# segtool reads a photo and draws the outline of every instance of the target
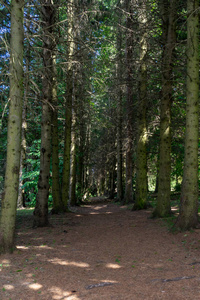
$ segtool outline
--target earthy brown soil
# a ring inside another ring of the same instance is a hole
[[[30,300],[35,299],[48,300],[52,299],[79,300],[101,299],[105,300],[148,299],[168,299],[172,300],[187,299],[200,299],[200,230],[175,234],[169,232],[168,228],[162,220],[150,220],[151,210],[134,212],[124,207],[109,202],[95,203],[78,208],[74,213],[58,215],[54,215],[50,217],[52,228],[45,228],[31,229],[32,221],[29,216],[18,221],[17,237],[16,241],[17,249],[12,255],[4,255],[0,257],[0,300]]]

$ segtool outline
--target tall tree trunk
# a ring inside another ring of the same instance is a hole
[[[116,68],[117,82],[117,200],[122,202],[123,198],[123,183],[122,176],[123,168],[122,164],[123,160],[122,147],[122,123],[123,119],[122,104],[122,41],[121,20],[121,6],[119,3],[119,22],[117,36],[117,51],[118,55]]]
[[[140,6],[138,11],[139,15],[138,19],[139,23],[139,27],[140,31],[139,32],[141,37],[140,40],[140,56],[139,61],[140,65],[139,74],[139,94],[138,105],[137,114],[138,112],[137,119],[137,124],[138,128],[137,137],[136,162],[136,187],[135,202],[133,208],[134,210],[141,209],[145,209],[147,206],[147,193],[148,189],[147,172],[147,148],[146,150],[147,142],[147,131],[146,118],[147,96],[147,70],[146,66],[147,44],[147,27],[146,4],[141,0],[139,3]]]
[[[63,207],[62,203],[60,186],[59,175],[59,147],[58,120],[58,100],[57,93],[56,64],[56,60],[54,56],[53,61],[53,65],[52,69],[53,73],[52,88],[52,102],[53,106],[52,127],[52,188],[53,206],[52,213],[57,213],[63,211]]]
[[[26,154],[26,146],[27,120],[27,106],[30,90],[30,76],[29,72],[30,66],[30,57],[31,59],[30,45],[29,41],[28,41],[26,53],[25,66],[24,90],[24,99],[23,103],[22,120],[22,124],[21,145],[21,151],[20,164],[19,185],[19,189],[17,205],[19,207],[25,207],[25,195],[23,187],[24,182],[23,177],[23,171],[25,166]],[[26,18],[26,25],[28,29],[30,26],[30,7],[28,7],[28,10]],[[29,3],[26,4],[29,5]]]
[[[68,55],[67,80],[66,105],[65,112],[65,125],[64,148],[63,166],[62,183],[62,200],[65,211],[68,211],[69,198],[70,180],[70,160],[71,138],[72,115],[72,108],[73,86],[73,57],[75,48],[74,39],[74,18],[75,14],[74,9],[74,0],[68,2]]]
[[[126,109],[127,109],[126,113],[127,131],[126,154],[126,180],[125,193],[124,202],[127,203],[132,202],[133,198],[133,186],[132,179],[133,167],[132,169],[133,159],[132,155],[133,151],[133,130],[132,126],[133,116],[133,38],[132,5],[132,1],[126,0],[127,18],[126,31],[127,29],[126,36],[126,56],[127,78],[127,90]]]
[[[26,207],[25,206],[25,198],[23,186],[24,182],[23,177],[23,170],[25,165],[26,155],[26,141],[27,123],[27,119],[26,121],[27,115],[27,105],[29,90],[29,78],[28,71],[29,67],[28,66],[29,62],[27,62],[26,65],[26,70],[27,72],[25,80],[24,100],[23,104],[22,117],[22,124],[21,143],[21,148],[20,163],[19,182],[19,188],[17,204],[18,208]],[[29,59],[28,57],[27,60]]]
[[[7,145],[7,158],[5,179],[3,196],[1,208],[0,229],[0,252],[5,253],[12,252],[14,248],[14,240],[15,226],[17,202],[18,195],[19,177],[20,158],[21,146],[22,111],[23,93],[23,39],[24,35],[23,22],[23,14],[24,0],[11,0],[11,28],[10,51],[10,100],[8,124]]]
[[[185,144],[184,169],[181,193],[181,201],[180,212],[176,226],[183,230],[187,230],[191,228],[195,228],[198,224],[198,148],[199,114],[199,38],[199,0],[188,0],[187,3],[187,70],[187,84],[186,107],[186,121]]]
[[[77,105],[76,100],[77,100],[75,95],[73,95],[73,99],[72,118],[72,124],[71,143],[71,161],[70,180],[70,204],[71,206],[75,206],[77,202],[76,195],[76,168],[77,164],[76,157],[77,148],[76,141],[77,136],[76,129],[76,117],[75,106]],[[77,110],[77,107],[76,108]]]
[[[153,213],[154,216],[161,217],[165,217],[170,215],[171,211],[170,203],[171,181],[171,114],[172,92],[172,72],[173,56],[176,40],[175,22],[176,10],[176,1],[174,0],[170,1],[166,0],[162,0],[160,5],[161,9],[162,21],[162,28],[163,34],[162,38],[163,42],[162,44],[163,48],[162,67],[162,93],[160,119],[160,140],[159,163],[158,190],[158,194],[156,208]]]
[[[83,125],[81,121],[80,128],[79,145],[78,144],[77,151],[77,195],[78,199],[76,200],[80,201],[82,200],[83,192],[83,188],[84,184],[83,181],[84,175],[83,177],[84,169],[84,150],[85,136],[85,132],[84,123]]]
[[[55,22],[55,9],[54,5],[51,0],[45,0],[42,5],[41,9],[43,32],[43,61],[44,71],[42,83],[42,97],[43,95],[42,107],[41,137],[40,166],[40,171],[38,183],[38,193],[36,199],[36,204],[34,212],[34,218],[33,227],[39,227],[48,226],[49,223],[48,218],[48,206],[49,188],[50,166],[51,153],[52,121],[52,92],[53,78],[52,74],[53,56],[53,52],[55,45],[52,38],[54,22]]]

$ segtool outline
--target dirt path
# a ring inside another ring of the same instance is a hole
[[[0,300],[30,300],[35,299],[48,300],[52,299],[81,300],[87,300],[100,299],[104,300],[149,299],[168,299],[172,300],[187,299],[200,299],[200,231],[196,230],[192,232],[173,234],[168,232],[167,226],[163,226],[163,221],[150,219],[150,210],[146,211],[133,212],[115,204],[103,202],[78,208],[76,212],[68,214],[50,217],[53,228],[31,229],[32,221],[29,217],[22,220],[24,225],[18,222],[17,239],[17,249],[13,255],[5,255],[0,257]]]

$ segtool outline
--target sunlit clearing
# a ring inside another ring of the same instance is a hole
[[[122,267],[117,264],[108,263],[110,264],[106,264],[106,265],[107,268],[118,269]]]
[[[52,259],[48,261],[54,264],[56,264],[68,266],[74,266],[84,268],[88,268],[89,266],[89,264],[81,262],[70,262],[66,260],[65,261],[57,258],[54,259]]]
[[[10,285],[3,285],[3,288],[7,290],[11,290],[14,289],[14,286]]]
[[[91,212],[90,215],[99,215],[99,213],[95,212]]]
[[[63,299],[72,300],[78,300],[81,298],[79,298],[74,294],[72,293],[74,292],[68,292],[64,291],[61,289],[57,287],[53,287],[48,290],[53,294],[52,299],[59,300]]]
[[[106,214],[112,214],[112,212],[106,212]]]
[[[30,288],[34,290],[38,290],[42,288],[43,286],[41,284],[37,283],[32,283],[34,284],[30,284],[29,287]]]

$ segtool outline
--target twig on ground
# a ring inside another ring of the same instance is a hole
[[[111,282],[103,282],[101,283],[95,284],[86,286],[86,287],[84,288],[89,289],[100,287],[109,286],[115,284]]]
[[[197,276],[185,276],[181,277],[177,277],[169,279],[155,279],[151,281],[156,281],[167,282],[178,281],[186,279],[192,279],[196,277]]]

